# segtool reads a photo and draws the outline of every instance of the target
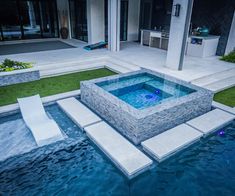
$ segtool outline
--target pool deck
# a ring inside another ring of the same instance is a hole
[[[187,56],[185,58],[183,70],[179,71],[173,70],[165,66],[167,52],[159,49],[146,46],[142,46],[138,43],[132,42],[121,42],[121,50],[118,52],[111,52],[106,49],[87,51],[82,48],[86,45],[86,43],[73,39],[68,40],[60,40],[66,43],[77,47],[75,48],[46,51],[7,55],[0,55],[0,61],[6,58],[9,58],[15,60],[30,62],[34,63],[35,68],[38,68],[42,77],[47,77],[54,75],[69,73],[81,70],[89,69],[110,64],[112,65],[114,69],[120,69],[120,72],[125,72],[129,70],[133,67],[141,67],[149,69],[175,77],[209,89],[215,92],[235,85],[235,68],[233,63],[230,63],[219,60],[220,56],[217,56],[202,58]],[[28,40],[18,43],[31,42]],[[52,39],[48,39],[50,42]]]

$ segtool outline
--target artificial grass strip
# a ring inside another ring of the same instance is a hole
[[[41,97],[49,96],[52,95],[66,92],[80,89],[80,81],[88,80],[103,77],[112,75],[116,74],[116,73],[108,69],[104,68],[100,69],[92,70],[57,76],[48,78],[44,78],[36,81],[24,83],[17,84],[6,86],[0,87],[0,106],[15,103],[17,102],[17,98],[25,97],[30,96],[37,94],[40,94]]]
[[[235,87],[233,87],[222,91],[215,94],[214,99],[214,100],[223,104],[231,107],[235,107]]]

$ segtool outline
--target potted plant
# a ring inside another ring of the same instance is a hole
[[[67,10],[64,10],[60,11],[60,19],[61,23],[60,34],[62,39],[67,39],[68,37],[68,32],[69,34],[68,30],[68,26],[67,28],[68,24],[68,14]]]

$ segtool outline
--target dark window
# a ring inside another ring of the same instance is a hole
[[[121,3],[121,7],[120,22],[120,41],[125,41],[127,40],[128,26],[128,0],[122,0]]]
[[[120,15],[120,41],[125,41],[127,40],[128,28],[128,0],[121,0]],[[108,41],[108,0],[105,0],[105,31],[105,41]]]
[[[78,39],[87,42],[88,40],[87,21],[87,11],[86,6],[87,8],[86,0],[71,0],[69,1],[70,9],[70,14],[71,30],[72,38]]]
[[[10,40],[25,39],[29,39],[47,37],[59,37],[58,30],[58,23],[57,16],[56,1],[54,0],[10,0],[8,1],[0,1],[0,22],[1,36],[1,40]]]

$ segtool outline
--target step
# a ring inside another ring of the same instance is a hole
[[[129,69],[112,63],[106,63],[105,67],[107,67],[112,70],[119,73],[128,73],[132,71],[132,70]]]
[[[88,57],[86,60],[86,57],[84,61],[84,59],[69,61],[63,62],[50,63],[50,64],[37,65],[37,68],[40,70],[54,69],[63,67],[72,66],[84,66],[95,63],[100,62],[104,63],[105,62],[107,58],[101,57]]]
[[[101,121],[103,120],[99,117],[84,105],[76,99],[73,97],[71,98],[69,98],[57,101],[57,103],[62,110],[73,120],[75,124],[76,124],[82,129],[86,128],[85,127]]]
[[[147,170],[151,166],[153,162],[143,153],[131,143],[121,135],[105,122],[101,122],[87,127],[86,126],[85,131],[88,137],[102,150],[115,165],[130,179]]]
[[[203,86],[203,87],[208,89],[216,93],[217,92],[221,91],[228,88],[235,86],[235,76],[232,77],[228,78],[227,78],[223,80],[221,80],[217,82],[207,85]]]
[[[97,64],[100,65],[100,64],[105,65],[105,61],[90,61],[86,63],[69,63],[63,64],[65,63],[58,64],[51,66],[52,65],[48,65],[37,67],[39,71],[40,70],[41,71],[54,70],[62,68],[73,67],[84,67],[93,65],[93,66]]]
[[[135,65],[132,63],[126,62],[128,61],[121,60],[115,57],[112,57],[108,59],[107,62],[109,62],[113,64],[114,65],[122,66],[124,68],[128,69],[132,71],[136,71],[140,70],[140,67],[136,65]]]
[[[220,109],[224,111],[232,114],[235,115],[235,108],[227,106],[218,102],[214,101],[212,103],[213,108],[214,107]]]
[[[199,140],[199,138],[203,136],[203,134],[197,130],[185,124],[181,124],[160,134],[141,143],[141,144],[146,152],[152,156],[158,161],[160,162],[168,158],[183,149],[194,143]]]
[[[192,81],[192,83],[199,86],[203,86],[211,84],[219,81],[222,80],[232,77],[235,77],[235,69],[229,69],[231,70],[227,70],[219,73],[214,74],[201,78],[197,79]]]
[[[88,64],[90,65],[77,66],[73,66],[63,67],[55,69],[45,70],[40,70],[40,75],[42,78],[51,76],[55,76],[60,75],[72,73],[84,71],[97,69],[102,68],[104,68],[104,65],[102,64]]]
[[[219,109],[215,109],[211,111],[202,115],[187,122],[185,123],[192,127],[200,131],[205,135],[207,135],[219,129],[224,127],[230,123],[235,119],[235,115],[229,113],[221,110]]]

